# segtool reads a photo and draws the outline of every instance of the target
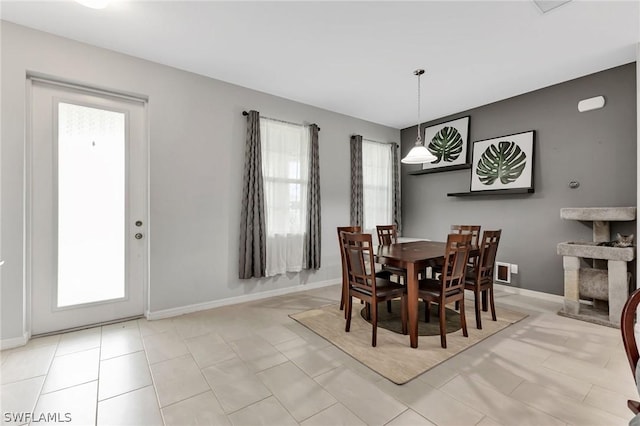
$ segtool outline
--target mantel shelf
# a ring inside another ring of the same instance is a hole
[[[504,195],[521,194],[534,193],[534,188],[518,188],[516,189],[505,189],[495,190],[479,191],[475,191],[455,193],[448,193],[447,196],[454,197],[482,196],[497,195]]]

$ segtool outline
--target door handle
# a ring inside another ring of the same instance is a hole
[[[143,234],[141,233],[136,233],[135,236],[135,238],[139,240],[143,238]]]

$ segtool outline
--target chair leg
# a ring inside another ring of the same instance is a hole
[[[456,301],[455,304],[455,310],[459,310],[460,309],[460,305],[459,301]]]
[[[377,324],[378,316],[377,307],[377,303],[370,303],[371,308],[372,312],[372,324],[373,328],[372,333],[372,346],[375,347],[377,343]]]
[[[350,331],[350,326],[352,313],[352,309],[353,301],[351,295],[349,294],[346,301],[345,313],[346,317],[346,322],[345,331],[348,332]]]
[[[464,337],[468,337],[468,333],[466,321],[466,317],[464,305],[464,293],[463,296],[460,302],[461,307],[460,312],[461,326],[463,331],[463,335]]]
[[[387,303],[387,311],[388,313],[392,313],[392,309],[391,300],[388,300]]]
[[[430,322],[430,302],[426,300],[424,301],[425,309],[425,322]]]
[[[481,318],[481,292],[477,290],[475,292],[474,290],[475,311],[476,323],[477,329],[482,329]]]
[[[497,321],[496,313],[495,311],[494,296],[494,292],[493,285],[491,285],[488,290],[489,294],[489,299],[492,317],[492,321]]]
[[[346,289],[345,281],[343,277],[342,284],[342,288],[340,304],[340,310],[343,310],[345,306],[346,299],[345,295]]]
[[[445,305],[443,301],[441,300],[439,304],[439,320],[440,326],[441,344],[442,348],[446,348],[447,347],[446,340],[446,321],[445,323],[446,316]]]
[[[365,317],[369,322],[371,319],[371,304],[367,302],[365,304]]]

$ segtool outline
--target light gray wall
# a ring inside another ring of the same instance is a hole
[[[564,241],[592,241],[591,223],[560,220],[561,207],[636,206],[636,69],[633,63],[429,122],[427,126],[470,114],[470,142],[531,130],[535,130],[535,193],[526,195],[482,196],[459,198],[447,197],[446,193],[469,191],[470,169],[421,175],[407,175],[418,166],[403,166],[403,212],[404,234],[408,236],[420,236],[441,240],[445,238],[450,225],[455,223],[478,224],[484,229],[503,229],[497,260],[519,264],[519,275],[512,275],[512,286],[560,295],[563,291],[562,258],[556,254],[556,243]],[[606,105],[603,109],[582,113],[577,112],[577,101],[599,95],[605,96]],[[416,126],[402,130],[402,150],[405,155],[416,140]],[[635,222],[612,224],[612,232],[635,232]],[[579,189],[569,189],[568,184],[572,179],[580,182]]]
[[[102,88],[145,95],[149,97],[150,143],[150,311],[157,311],[304,284],[339,279],[340,270],[335,228],[349,223],[349,138],[354,132],[376,140],[399,141],[400,131],[139,59],[1,21],[2,94],[2,158],[2,192],[1,257],[8,261],[2,269],[1,330],[3,339],[21,337],[24,311],[23,254],[23,187],[25,132],[25,78],[27,71],[46,74]],[[314,273],[292,274],[264,280],[238,280],[238,236],[246,122],[241,112],[246,109],[256,109],[266,116],[297,122],[316,122],[320,127],[320,157],[322,220],[322,268]]]

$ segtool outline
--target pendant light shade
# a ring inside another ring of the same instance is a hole
[[[418,78],[418,127],[415,145],[405,157],[400,161],[405,164],[420,164],[434,161],[438,158],[430,152],[424,145],[421,137],[420,120],[420,76],[426,72],[422,69],[419,69],[413,72]]]

